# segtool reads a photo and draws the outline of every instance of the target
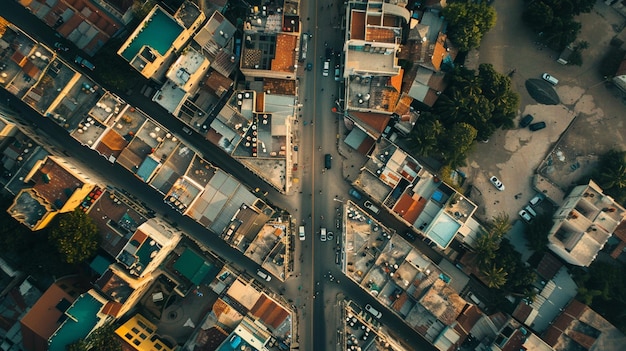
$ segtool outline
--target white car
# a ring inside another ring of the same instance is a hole
[[[306,238],[305,231],[305,227],[303,226],[299,226],[299,237],[300,241],[304,241]]]
[[[262,278],[266,281],[268,282],[271,281],[271,277],[268,273],[261,271],[263,270],[259,270],[261,269],[257,270],[257,275]]]
[[[529,201],[529,203],[532,207],[536,207],[543,201],[544,197],[542,194],[538,193]]]
[[[533,219],[533,217],[525,210],[520,210],[519,213],[518,213],[521,218],[528,223],[531,223]]]
[[[323,243],[324,242],[327,240],[327,235],[326,228],[321,228],[320,231],[320,239]]]
[[[505,189],[505,187],[501,181],[495,176],[491,176],[489,180],[499,191],[504,191]]]

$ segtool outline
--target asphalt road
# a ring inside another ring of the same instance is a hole
[[[346,197],[349,185],[342,177],[340,159],[337,149],[337,115],[331,112],[333,102],[339,95],[340,86],[333,78],[334,60],[328,77],[322,77],[322,59],[325,49],[325,42],[340,52],[344,41],[338,28],[339,4],[326,0],[318,2],[308,2],[302,8],[304,29],[314,34],[309,60],[315,67],[301,80],[300,101],[306,101],[302,120],[315,122],[306,126],[300,120],[302,131],[301,152],[304,158],[301,182],[302,193],[291,196],[282,195],[220,149],[195,132],[190,136],[183,134],[181,138],[189,143],[207,159],[253,189],[259,187],[268,192],[267,199],[274,205],[291,212],[299,223],[306,223],[307,241],[296,243],[296,257],[303,257],[296,265],[298,276],[287,280],[284,286],[276,278],[265,284],[274,291],[284,288],[284,297],[294,301],[298,309],[300,350],[318,350],[329,349],[337,343],[337,332],[344,323],[336,318],[335,300],[338,294],[359,302],[363,307],[367,302],[383,312],[382,322],[413,350],[429,350],[433,347],[356,284],[344,277],[334,260],[335,241],[323,243],[319,241],[319,228],[326,227],[330,232],[334,229],[335,209],[339,204],[334,197]],[[162,195],[119,165],[110,163],[79,143],[52,121],[41,116],[20,101],[13,98],[10,105],[19,112],[23,119],[38,126],[37,133],[54,143],[77,163],[81,163],[96,172],[111,185],[127,191],[144,202],[153,210],[176,222],[179,228],[218,255],[232,266],[253,276],[259,266],[190,218],[182,216],[164,203]],[[51,47],[58,39],[50,28],[14,1],[3,4],[0,14],[36,39]],[[180,134],[183,124],[142,94],[130,95],[105,86],[132,105],[137,107],[173,132]],[[325,153],[333,154],[333,166],[329,171],[322,172]],[[339,284],[324,279],[324,275],[330,271],[336,277],[341,277]],[[74,48],[62,56],[70,63],[78,52]],[[4,90],[0,90],[0,102],[12,97]],[[387,215],[396,228],[403,226],[391,216]],[[430,248],[425,247],[430,256],[437,256]]]

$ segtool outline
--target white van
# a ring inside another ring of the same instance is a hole
[[[326,228],[321,228],[320,231],[320,239],[323,243],[324,242],[327,240],[327,233]]]
[[[300,241],[304,241],[306,239],[305,234],[305,227],[303,226],[299,226],[299,237]]]
[[[544,73],[542,76],[543,79],[548,82],[552,84],[553,85],[557,85],[559,81],[559,80],[547,73]]]
[[[257,275],[266,281],[271,281],[271,276],[267,273],[259,269],[257,269]]]
[[[323,65],[323,70],[322,75],[326,77],[330,75],[329,74],[330,61],[326,60]]]
[[[373,212],[373,213],[378,214],[380,211],[380,209],[368,200],[364,202],[364,206]]]
[[[382,317],[382,313],[374,308],[369,304],[366,304],[365,309],[368,312],[378,319],[379,319]]]

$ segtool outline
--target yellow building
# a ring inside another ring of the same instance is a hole
[[[85,200],[97,186],[95,179],[60,157],[54,156],[49,156],[35,163],[23,182],[33,186],[20,191],[7,211],[10,215],[33,231],[44,228],[58,214],[72,211],[83,204]]]
[[[120,56],[130,63],[132,67],[141,73],[144,77],[160,81],[167,68],[164,63],[185,45],[206,18],[203,12],[193,3],[185,1],[173,17],[158,5],[153,8],[117,52]]]
[[[151,351],[155,350],[160,351],[171,351],[175,349],[167,345],[167,342],[164,342],[156,332],[157,327],[140,314],[136,314],[114,332],[122,339],[122,341],[136,350],[145,351]]]

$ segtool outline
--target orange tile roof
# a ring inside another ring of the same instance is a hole
[[[261,319],[267,324],[271,326],[275,329],[283,323],[286,318],[289,314],[287,311],[273,301],[268,298],[263,294],[257,301],[250,311],[252,315]]]
[[[391,78],[390,83],[391,81],[391,86],[393,86],[396,90],[398,92],[402,91],[401,90],[402,82],[404,71],[404,69],[400,69],[399,73]]]
[[[129,143],[118,133],[114,130],[108,130],[101,140],[96,149],[99,153],[105,156],[113,156],[117,158],[122,151]]]
[[[404,219],[410,223],[414,223],[424,208],[427,202],[425,198],[421,197],[416,201],[411,197],[407,194],[403,194],[400,199],[396,204],[393,209],[393,211],[401,215]]]
[[[289,72],[293,70],[295,65],[295,56],[294,52],[296,46],[297,38],[296,36],[285,34],[278,34],[276,38],[276,44],[275,57],[272,61],[271,68],[274,71]]]

